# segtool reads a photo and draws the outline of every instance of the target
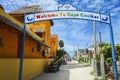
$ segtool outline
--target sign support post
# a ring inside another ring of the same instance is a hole
[[[26,14],[24,12],[24,23],[23,28],[22,41],[21,53],[20,57],[20,61],[19,74],[19,80],[22,80],[22,75],[23,67],[24,55],[24,48],[25,44],[26,32],[26,27],[25,18]]]
[[[110,24],[109,28],[110,34],[111,43],[112,53],[113,65],[114,70],[114,74],[115,80],[118,80],[118,74],[116,61],[116,57],[114,44],[114,40],[113,31],[111,23],[111,17],[109,12]]]

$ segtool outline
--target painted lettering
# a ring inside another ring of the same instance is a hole
[[[83,17],[84,17],[83,14],[85,13],[81,13],[80,16]]]
[[[40,15],[37,15],[36,18],[39,19],[40,17]]]
[[[80,15],[78,14],[68,12],[67,14],[68,16],[77,17]]]

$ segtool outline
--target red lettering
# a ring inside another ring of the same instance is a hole
[[[37,17],[38,20],[40,17],[40,15],[35,16]]]
[[[51,14],[51,17],[55,17],[55,14]]]
[[[48,16],[44,14],[44,18],[46,18]]]
[[[41,16],[41,18],[44,18],[44,16]]]
[[[51,17],[51,15],[48,15],[48,17]]]

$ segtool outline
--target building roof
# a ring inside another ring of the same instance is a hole
[[[2,21],[14,28],[21,32],[23,32],[23,24],[18,21],[10,15],[5,12],[1,9],[0,10],[0,21]],[[31,38],[41,44],[46,45],[44,46],[49,47],[48,45],[43,42],[42,38],[41,38],[29,29],[29,28],[27,25],[26,32],[27,36]]]
[[[51,38],[55,38],[59,36],[57,34],[53,34],[52,33]]]
[[[33,6],[26,6],[18,9],[11,12],[9,13],[12,14],[21,14],[25,12],[26,13],[41,12],[43,11],[42,7],[41,9],[39,5],[35,5]]]
[[[17,14],[15,15],[20,14],[25,14],[23,13],[29,14],[35,12],[44,12],[44,11],[41,7],[40,9],[40,5],[36,5],[32,6],[25,6],[16,10],[13,11],[8,14]],[[54,25],[53,21],[51,20],[50,19],[51,26]]]
[[[0,3],[0,7],[3,11],[5,9],[3,7]]]

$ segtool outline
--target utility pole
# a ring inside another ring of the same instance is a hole
[[[95,54],[94,66],[96,74],[97,74],[97,64],[96,53],[97,53],[96,50],[96,22],[94,20],[93,24],[94,30],[94,56]]]
[[[76,46],[78,47],[77,52],[77,60],[79,60],[79,44]]]
[[[96,56],[96,22],[94,20],[94,46],[95,54]],[[95,58],[96,58],[97,57],[95,57]]]
[[[101,64],[100,62],[101,66],[101,74],[104,79],[105,75],[105,69],[104,60],[104,56],[103,52],[99,53],[100,54]],[[101,39],[101,32],[99,32],[100,45],[99,48],[100,46],[100,52],[102,50],[101,43],[102,42]]]

